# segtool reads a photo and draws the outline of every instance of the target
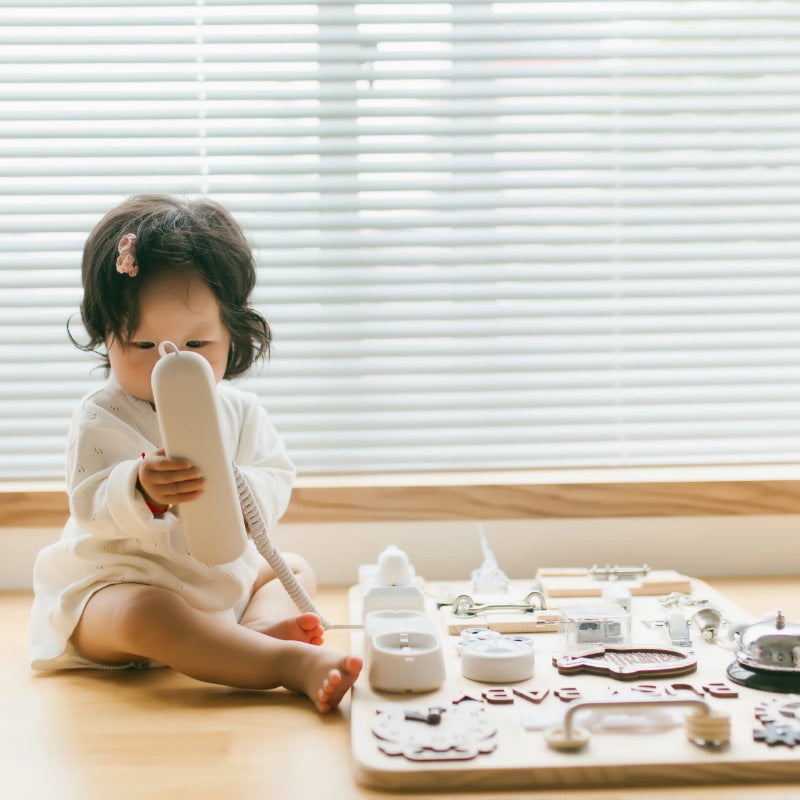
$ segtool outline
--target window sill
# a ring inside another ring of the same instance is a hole
[[[423,520],[536,519],[781,514],[800,513],[800,464],[754,465],[737,466],[705,466],[514,471],[336,475],[324,476],[303,476],[297,479],[285,523]],[[61,527],[69,513],[63,484],[59,482],[0,481],[0,527]]]

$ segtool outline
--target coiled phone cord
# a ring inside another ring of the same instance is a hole
[[[269,538],[263,516],[250,488],[237,465],[232,463],[234,477],[244,517],[251,536],[260,554],[265,558],[300,611],[318,614],[323,628],[327,630],[335,626],[322,614]]]

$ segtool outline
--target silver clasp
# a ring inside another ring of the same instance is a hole
[[[478,604],[468,595],[464,594],[457,596],[453,603],[453,615],[457,617],[471,617],[487,611],[504,610],[509,610],[525,612],[530,612],[547,609],[546,601],[543,594],[536,590],[531,590],[521,603],[492,603]],[[538,600],[538,605],[533,602],[534,598]]]
[[[639,577],[645,577],[650,571],[650,567],[645,563],[641,567],[613,565],[606,564],[603,568],[595,564],[590,568],[589,573],[594,579],[602,581],[621,580],[619,581],[632,580]]]

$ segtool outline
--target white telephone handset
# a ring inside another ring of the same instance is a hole
[[[180,515],[191,554],[200,561],[213,565],[231,562],[244,553],[247,538],[233,474],[230,468],[231,454],[226,453],[220,429],[215,377],[207,360],[197,353],[180,350],[171,342],[162,342],[159,346],[160,358],[153,369],[151,382],[163,445],[167,456],[187,459],[200,470],[206,480],[204,494],[198,499],[180,506]]]
[[[274,570],[287,592],[301,611],[311,611],[319,615],[322,626],[329,629],[333,625],[322,615],[269,538],[265,523],[254,497],[230,453],[226,453],[221,431],[216,382],[210,364],[197,353],[179,350],[174,343],[166,341],[159,344],[160,358],[152,371],[151,382],[163,445],[168,456],[186,458],[199,467],[207,482],[201,498],[181,506],[180,513],[191,555],[204,563],[221,564],[235,560],[243,553],[247,543],[246,521],[255,546]]]

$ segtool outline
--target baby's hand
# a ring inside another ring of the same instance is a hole
[[[138,487],[147,501],[154,505],[163,506],[189,502],[197,499],[203,494],[205,480],[198,469],[187,460],[166,457],[164,449],[162,448],[151,455],[144,457],[139,466],[138,473]]]

